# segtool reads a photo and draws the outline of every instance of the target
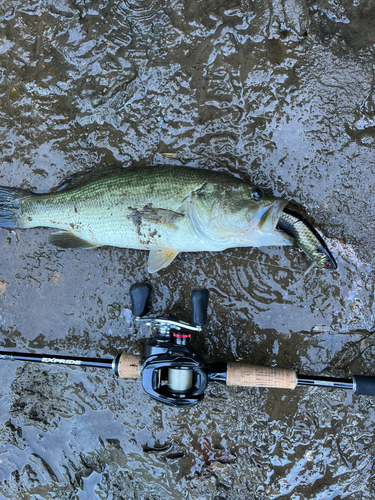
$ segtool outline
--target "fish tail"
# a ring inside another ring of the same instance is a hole
[[[21,220],[21,201],[28,193],[21,189],[8,187],[0,186],[0,227],[5,228],[15,228],[22,227]]]

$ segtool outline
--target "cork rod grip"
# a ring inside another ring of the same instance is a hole
[[[295,372],[291,370],[265,367],[250,365],[239,363],[228,363],[227,368],[227,386],[259,387],[280,388],[293,389],[297,386],[297,377]]]
[[[118,373],[119,377],[124,378],[132,378],[137,379],[139,376],[139,366],[140,356],[138,356],[122,353],[119,359],[118,366]]]

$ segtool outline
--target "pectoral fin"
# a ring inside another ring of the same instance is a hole
[[[138,227],[143,223],[147,223],[159,225],[176,229],[178,224],[186,215],[169,210],[160,208],[155,208],[151,206],[146,206],[141,210],[130,207],[131,213],[129,217],[133,220],[134,224]]]
[[[72,248],[76,249],[81,248],[94,248],[98,246],[80,238],[71,232],[69,231],[62,231],[53,233],[49,236],[49,242],[54,245],[61,248]]]
[[[154,273],[168,266],[175,258],[179,252],[173,249],[159,248],[151,248],[149,255],[148,264],[148,270],[150,273]]]

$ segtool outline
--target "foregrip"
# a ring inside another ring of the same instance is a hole
[[[137,379],[139,376],[139,366],[140,356],[137,356],[129,354],[122,353],[118,359],[118,364],[117,368],[118,376],[121,378],[132,378]]]
[[[239,363],[228,363],[227,368],[227,379],[226,384],[230,386],[257,387],[282,388],[289,389],[294,389],[297,384],[297,376],[295,372],[291,370],[265,367],[250,365]]]

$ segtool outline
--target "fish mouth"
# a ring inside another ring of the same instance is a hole
[[[284,200],[276,200],[274,203],[267,207],[265,209],[259,220],[258,224],[258,228],[266,232],[272,232],[276,230],[276,227],[283,211],[283,210],[288,203],[288,201]]]
[[[275,246],[294,245],[294,239],[284,232],[277,229],[277,225],[283,211],[288,202],[288,201],[282,199],[278,199],[272,201],[269,205],[258,209],[258,212],[256,216],[253,215],[247,231],[242,235],[242,239],[246,242],[246,246]]]

